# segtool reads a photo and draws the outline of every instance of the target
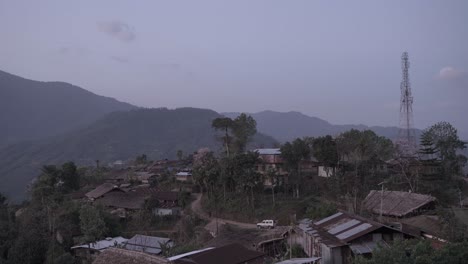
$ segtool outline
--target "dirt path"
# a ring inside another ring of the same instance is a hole
[[[210,218],[203,210],[201,203],[202,194],[195,194],[196,198],[196,200],[192,202],[191,207],[192,211],[196,214],[201,218],[206,220],[209,221],[209,222],[205,228],[212,232],[216,233],[217,225],[218,227],[225,224],[229,224],[237,226],[242,228],[249,229],[253,229],[257,228],[255,224],[241,222],[230,220],[219,218],[212,217]]]

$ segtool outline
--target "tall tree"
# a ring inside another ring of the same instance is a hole
[[[466,163],[466,157],[459,153],[466,147],[466,143],[462,141],[458,138],[457,130],[448,122],[440,122],[424,130],[420,142],[419,158],[421,174],[420,181],[421,191],[425,193],[429,193],[435,196],[443,203],[450,203],[456,199],[455,194],[459,187],[456,179],[463,174],[463,168]]]
[[[251,207],[253,211],[254,209],[255,202],[254,191],[258,186],[263,186],[263,183],[261,179],[261,175],[256,171],[256,165],[258,162],[259,156],[257,152],[247,152],[245,153],[240,153],[235,156],[233,160],[235,169],[234,174],[236,177],[236,186],[237,191],[244,194],[247,199],[248,203]]]
[[[337,146],[335,141],[330,135],[326,135],[328,136],[319,137],[312,140],[312,155],[320,162],[325,166],[329,168],[332,167],[336,167],[338,162],[338,157]]]
[[[61,170],[60,177],[66,190],[78,190],[80,186],[80,177],[77,171],[77,169],[76,165],[72,162],[68,162],[63,164],[62,163],[62,168]]]
[[[338,188],[334,188],[340,190],[340,194],[346,197],[352,196],[352,209],[356,212],[358,204],[358,200],[370,190],[375,188],[379,182],[381,182],[383,177],[380,168],[385,161],[393,157],[394,151],[394,147],[391,141],[387,138],[378,136],[374,132],[369,130],[361,131],[353,129],[340,134],[336,139],[337,152],[340,162],[340,168],[338,177],[341,180],[336,182],[343,185]]]
[[[301,183],[302,178],[300,164],[301,160],[308,158],[310,155],[310,149],[304,140],[297,138],[292,143],[288,142],[284,144],[281,148],[281,157],[284,159],[286,167],[289,173],[289,177],[295,186],[295,191],[293,187],[293,197],[299,198],[299,191]]]
[[[446,122],[440,122],[430,127],[424,132],[427,133],[427,137],[431,139],[435,148],[437,149],[438,157],[442,161],[445,172],[450,176],[454,176],[460,174],[461,170],[466,163],[466,159],[457,152],[466,148],[466,142],[461,141],[458,136],[457,129],[453,127],[450,123]]]
[[[90,205],[83,205],[80,211],[80,226],[86,242],[93,242],[103,237],[107,231],[106,224],[102,215],[100,211],[96,208]]]
[[[212,127],[216,129],[217,130],[222,130],[224,133],[223,140],[226,153],[226,155],[228,158],[230,153],[229,146],[231,143],[231,139],[229,133],[229,131],[233,128],[234,124],[234,121],[230,118],[225,117],[221,118],[217,118],[212,121]]]
[[[179,161],[183,159],[183,151],[179,149],[177,152],[177,156],[179,160]]]
[[[213,152],[206,152],[201,156],[197,158],[197,162],[193,169],[193,176],[196,183],[207,191],[209,198],[216,190],[216,186],[219,182],[220,174],[220,168],[219,163],[215,156],[214,156]]]
[[[233,125],[232,130],[235,137],[234,145],[238,153],[244,152],[247,144],[256,133],[257,132],[256,127],[256,122],[254,118],[249,115],[242,113],[233,121]]]

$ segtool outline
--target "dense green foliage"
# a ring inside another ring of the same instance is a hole
[[[13,199],[17,199],[33,177],[39,174],[36,168],[37,164],[54,164],[72,160],[81,165],[95,165],[98,159],[102,165],[118,160],[129,161],[145,152],[147,160],[164,159],[164,158],[175,159],[178,149],[187,154],[192,153],[202,147],[207,147],[216,151],[220,149],[215,137],[216,131],[211,127],[212,121],[221,116],[215,111],[191,108],[183,108],[172,110],[162,108],[160,109],[142,109],[125,112],[113,113],[87,127],[68,134],[35,144],[24,143],[8,147],[0,151],[0,179],[2,183],[0,190]],[[276,143],[273,138],[257,133],[253,138],[249,148],[264,146],[271,146]]]
[[[373,130],[377,135],[384,136],[390,139],[394,139],[398,134],[399,127],[366,126],[364,125],[336,125],[319,118],[305,115],[299,112],[292,111],[288,112],[263,111],[261,112],[249,114],[257,121],[257,131],[270,135],[281,142],[292,141],[297,138],[312,137],[317,137],[329,135],[336,135],[352,129],[363,130]],[[226,116],[232,118],[236,118],[240,113],[225,113]],[[418,137],[422,131],[415,129],[416,134]]]
[[[255,166],[258,160],[258,153],[253,152],[239,153],[218,160],[211,151],[202,156],[199,163],[194,168],[193,173],[195,182],[200,185],[207,194],[207,206],[210,211],[214,213],[218,213],[218,211],[235,212],[235,211],[242,212],[246,214],[252,214],[255,208],[259,191],[263,189],[263,182],[260,174],[256,172]]]
[[[300,139],[295,139],[292,143],[286,142],[281,148],[281,156],[285,162],[285,166],[289,173],[289,183],[295,186],[293,193],[293,197],[300,198],[300,187],[302,184],[302,175],[300,167],[300,163],[301,161],[310,157],[310,149],[308,145],[304,140]]]
[[[257,132],[256,127],[256,121],[252,117],[243,113],[233,120],[231,118],[223,117],[217,118],[212,121],[212,127],[218,130],[224,131],[222,138],[224,149],[225,147],[226,156],[229,157],[231,152],[238,153],[244,152],[247,144]],[[229,135],[231,132],[232,136]]]
[[[126,220],[110,213],[109,209],[102,206],[79,200],[72,200],[71,198],[76,189],[82,191],[83,186],[90,182],[92,177],[99,177],[104,168],[95,169],[81,168],[77,169],[74,163],[68,162],[58,166],[48,165],[43,167],[41,174],[30,188],[31,199],[20,206],[8,204],[5,196],[0,194],[0,263],[6,263],[10,264],[23,263],[39,264],[46,263],[69,264],[76,263],[75,258],[71,255],[70,248],[78,243],[92,242],[108,237],[122,236],[129,237],[144,230],[149,231],[173,229],[179,217],[165,216],[156,216],[151,212],[154,207],[147,204],[145,209],[132,213]],[[189,223],[198,224],[199,220],[180,225],[177,230],[179,234],[177,238],[194,235]],[[182,208],[190,202],[190,195],[182,191],[179,195]]]
[[[357,264],[424,264],[428,263],[435,264],[452,264],[456,263],[461,264],[468,263],[468,243],[466,242],[445,245],[441,250],[434,250],[430,245],[429,241],[417,240],[397,240],[388,247],[381,247],[374,251],[371,259],[366,259],[362,257],[356,258],[352,263]]]

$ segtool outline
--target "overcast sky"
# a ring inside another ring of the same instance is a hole
[[[189,106],[212,109],[221,112],[232,111],[255,112],[263,110],[289,111],[294,110],[325,119],[335,124],[398,125],[401,73],[400,58],[402,51],[408,51],[411,63],[410,76],[414,98],[415,127],[424,128],[440,120],[448,121],[464,132],[468,131],[468,30],[468,0],[375,1],[305,1],[275,0],[191,1],[92,1],[47,1],[0,0],[0,69],[23,77],[45,81],[65,81],[79,86],[98,94],[108,96],[140,106],[171,108]]]

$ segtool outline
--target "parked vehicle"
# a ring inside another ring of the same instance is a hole
[[[257,228],[275,228],[276,224],[276,221],[272,220],[263,220],[262,222],[258,223],[257,224]]]

